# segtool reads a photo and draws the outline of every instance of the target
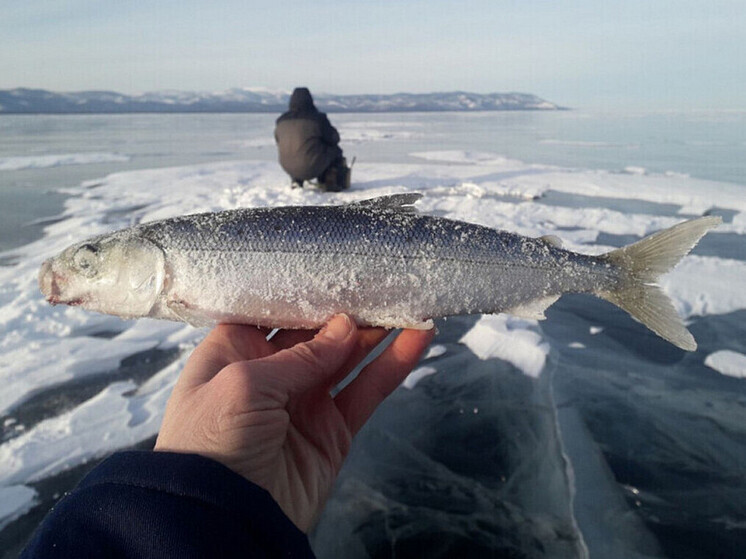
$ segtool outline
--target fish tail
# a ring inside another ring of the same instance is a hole
[[[719,225],[722,221],[719,216],[707,216],[678,224],[668,229],[654,233],[637,242],[605,254],[602,258],[622,268],[626,273],[627,279],[620,288],[611,291],[601,292],[597,295],[621,308],[658,335],[684,350],[693,351],[697,348],[695,339],[685,326],[681,318],[676,311],[671,300],[656,283],[659,277],[672,269],[698,242],[709,230]]]

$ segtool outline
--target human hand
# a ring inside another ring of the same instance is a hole
[[[330,393],[389,332],[380,328],[358,329],[346,315],[337,315],[320,332],[283,330],[267,342],[268,330],[245,325],[218,325],[196,349],[184,368],[169,400],[155,450],[196,453],[215,459],[268,491],[292,521],[305,533],[310,530],[321,511],[350,447],[351,440],[379,405],[402,381],[415,365],[435,334],[433,330],[405,330],[347,386],[332,398]]]

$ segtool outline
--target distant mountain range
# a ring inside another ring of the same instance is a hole
[[[62,93],[36,89],[18,88],[10,90],[0,90],[0,114],[150,113],[178,113],[185,112],[234,113],[245,112],[278,113],[286,111],[290,93],[285,91],[275,91],[257,88],[238,88],[220,92],[194,92],[166,91],[129,95],[106,91],[89,91]],[[533,110],[558,110],[562,107],[531,94],[521,93],[498,93],[482,94],[463,92],[446,92],[421,94],[402,93],[385,95],[348,95],[314,94],[317,107],[324,112],[393,112]]]

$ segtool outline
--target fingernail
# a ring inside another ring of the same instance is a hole
[[[351,319],[345,314],[342,314],[334,316],[324,329],[323,336],[331,340],[338,341],[344,340],[349,335],[351,328]]]

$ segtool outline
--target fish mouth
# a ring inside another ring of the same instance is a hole
[[[48,302],[53,305],[64,304],[72,306],[76,306],[80,305],[84,302],[84,298],[78,298],[66,300],[62,297],[60,285],[64,282],[63,278],[57,273],[53,269],[51,260],[46,260],[40,268],[38,280],[40,290]]]
[[[53,305],[64,304],[70,306],[79,306],[83,304],[84,300],[80,298],[68,300],[64,300],[57,295],[51,295],[46,298],[47,302]]]
[[[49,259],[43,262],[39,271],[38,279],[38,283],[40,290],[45,296],[49,302],[55,303],[59,296],[59,288],[56,276],[52,268],[52,263]]]

